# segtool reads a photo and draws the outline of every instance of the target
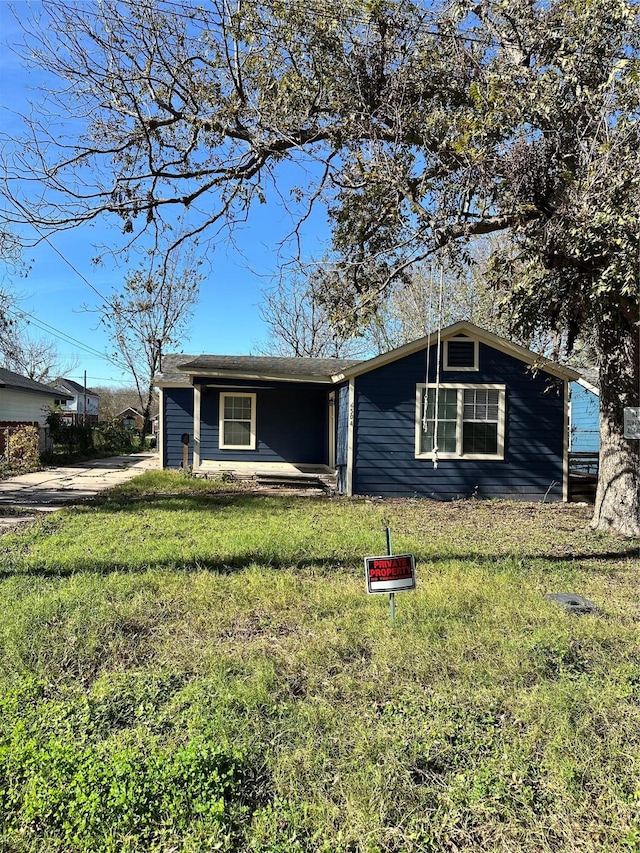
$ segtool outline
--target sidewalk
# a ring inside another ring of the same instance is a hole
[[[161,467],[158,454],[149,452],[93,460],[68,466],[53,468],[0,480],[0,528],[12,527],[19,523],[34,517],[34,513],[54,511],[62,506],[75,503],[93,497],[104,490],[125,482],[144,471]],[[2,511],[11,508],[12,515],[2,515]]]

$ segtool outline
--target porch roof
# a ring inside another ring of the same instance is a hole
[[[203,354],[198,356],[174,354],[163,356],[163,371],[157,377],[158,384],[189,383],[192,376],[255,379],[279,379],[287,381],[306,382],[331,383],[331,377],[360,363],[360,360],[335,358],[281,357],[268,356],[218,355]]]

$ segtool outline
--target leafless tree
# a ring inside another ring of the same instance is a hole
[[[100,399],[100,419],[103,421],[113,421],[119,413],[130,407],[136,409],[140,409],[140,401],[137,388],[133,384],[129,387],[124,386],[93,386],[92,391],[96,393]],[[157,401],[155,395],[151,407],[152,414],[156,412]]]
[[[331,357],[360,357],[368,351],[367,342],[353,334],[342,335],[319,296],[319,285],[316,279],[295,275],[281,276],[274,286],[263,291],[263,299],[260,309],[260,315],[267,327],[269,334],[268,340],[257,347],[261,353],[271,355],[326,358]]]
[[[126,278],[122,290],[114,292],[109,300],[102,304],[97,311],[116,348],[115,357],[124,362],[135,383],[140,409],[144,418],[143,435],[148,432],[152,405],[154,398],[154,378],[161,365],[162,354],[168,346],[180,347],[197,301],[200,276],[197,266],[189,255],[181,266],[175,256],[167,267],[163,258],[158,259],[153,254]]]
[[[42,383],[48,383],[74,370],[78,365],[78,360],[73,358],[64,358],[55,343],[49,338],[32,334],[29,317],[21,309],[20,304],[24,297],[16,294],[14,290],[7,288],[0,288],[0,317],[4,317],[4,322],[0,322],[0,362],[3,367]]]

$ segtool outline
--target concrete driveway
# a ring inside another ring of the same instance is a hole
[[[37,472],[15,476],[0,481],[0,527],[13,526],[21,520],[32,518],[35,513],[51,511],[93,497],[102,491],[127,481],[144,471],[161,467],[157,453],[139,453],[131,455],[97,459],[62,467],[50,468]],[[3,508],[11,510],[12,515],[2,515]]]

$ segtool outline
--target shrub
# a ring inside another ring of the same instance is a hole
[[[135,447],[133,443],[135,436],[117,420],[112,422],[101,422],[94,427],[94,445],[96,448],[106,452],[124,452],[132,450]]]
[[[39,453],[39,428],[32,425],[25,425],[14,429],[10,432],[8,442],[8,460],[11,468],[25,472],[37,470],[40,466]]]
[[[62,417],[60,410],[55,408],[50,410],[46,420],[53,443],[64,446],[68,454],[80,453],[85,454],[90,452],[94,446],[92,426],[86,425],[67,424]]]

